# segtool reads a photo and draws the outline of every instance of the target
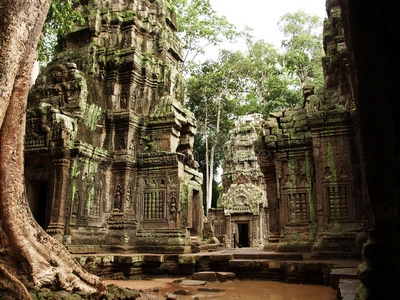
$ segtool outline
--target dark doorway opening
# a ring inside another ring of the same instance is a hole
[[[239,247],[250,247],[249,240],[249,224],[247,223],[238,223],[238,232],[239,236],[238,239]]]
[[[49,223],[47,210],[48,212],[48,181],[43,181],[31,180],[28,185],[27,192],[27,196],[28,200],[32,213],[36,220],[39,225],[45,230],[47,229]]]
[[[200,231],[201,231],[201,214],[200,209],[202,204],[200,202],[200,192],[196,190],[193,190],[192,205],[192,226],[190,230],[191,237],[192,236],[198,236]]]

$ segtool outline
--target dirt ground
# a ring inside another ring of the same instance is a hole
[[[160,279],[142,280],[133,280],[129,281],[119,280],[106,280],[105,284],[115,284],[122,287],[139,290],[145,292],[149,297],[149,299],[165,299],[165,294],[168,293],[174,294],[176,291],[183,290],[187,291],[188,295],[176,295],[178,300],[209,299],[232,299],[255,300],[336,300],[336,291],[330,287],[314,285],[288,284],[279,282],[264,281],[240,280],[231,281],[223,283],[219,282],[209,282],[204,286],[182,286],[178,283],[172,282],[178,278],[158,278]],[[220,291],[209,291],[213,289],[217,289]],[[199,288],[204,290],[198,291]]]

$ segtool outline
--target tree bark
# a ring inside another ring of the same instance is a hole
[[[36,287],[52,286],[69,291],[80,290],[92,293],[102,292],[106,289],[99,278],[84,271],[61,244],[47,234],[36,222],[30,210],[25,193],[24,173],[24,142],[26,105],[32,69],[36,52],[36,47],[51,0],[3,0],[0,6],[0,85],[0,282],[0,296],[5,295],[10,296],[12,292],[17,295],[14,299],[31,299],[22,282],[32,282]]]

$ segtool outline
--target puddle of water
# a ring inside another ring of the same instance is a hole
[[[159,292],[147,292],[151,298],[155,299],[165,299],[165,294],[169,293],[173,294],[176,290],[189,290],[191,295],[177,295],[177,299],[182,300],[193,300],[196,296],[200,299],[230,299],[253,300],[337,300],[336,291],[330,287],[314,285],[288,284],[279,282],[264,281],[240,280],[231,281],[223,283],[219,282],[209,282],[204,286],[181,286],[177,283],[173,283],[173,279],[170,278],[166,279],[141,280],[133,281],[107,281],[106,284],[115,284],[126,287],[142,290],[150,290],[156,288]],[[220,289],[225,290],[222,292],[216,292],[198,291],[199,288],[214,289]],[[150,295],[156,296],[154,298]]]

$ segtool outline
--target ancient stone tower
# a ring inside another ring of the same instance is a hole
[[[262,155],[262,132],[263,120],[261,114],[252,114],[254,115],[242,116],[236,121],[234,127],[229,133],[228,141],[224,148],[225,158],[224,156],[222,181],[223,183],[223,194],[220,200],[219,208],[209,210],[209,219],[213,226],[215,235],[226,235],[227,247],[262,247],[267,239],[268,235],[268,207],[266,193],[266,187],[259,163],[259,155]]]
[[[78,8],[86,20],[85,24],[78,26],[59,43],[60,51],[52,62],[41,72],[30,94],[28,102],[26,144],[26,173],[27,195],[34,214],[39,222],[49,233],[65,243],[73,251],[87,251],[89,245],[92,251],[108,251],[114,248],[136,251],[163,251],[184,252],[190,249],[189,237],[201,235],[203,220],[202,197],[201,191],[202,177],[193,158],[192,149],[196,126],[194,115],[184,107],[184,82],[179,70],[182,59],[180,42],[175,34],[177,27],[176,18],[168,1],[159,0],[129,1],[98,0],[82,3]]]

